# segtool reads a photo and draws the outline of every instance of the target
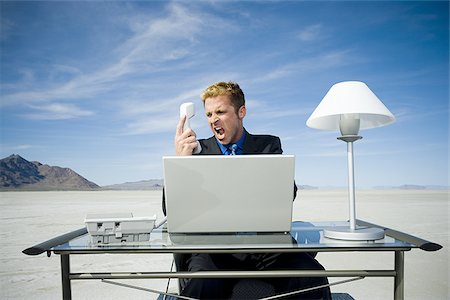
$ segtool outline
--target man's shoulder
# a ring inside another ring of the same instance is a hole
[[[279,137],[274,135],[262,134],[251,134],[249,133],[248,135],[255,138],[260,138],[275,139],[279,139]]]
[[[216,139],[214,138],[216,137],[212,136],[208,138],[202,138],[197,140],[200,141],[204,141],[202,142],[208,141],[212,141]]]
[[[217,143],[215,137],[213,136],[209,138],[198,139],[199,142],[203,145],[209,145],[213,143]]]
[[[220,149],[214,136],[211,137],[206,139],[200,139],[198,140],[202,148],[202,150],[200,154],[206,155],[221,154],[222,154]]]
[[[265,141],[273,141],[275,142],[280,140],[280,138],[278,136],[265,134],[251,134],[249,132],[247,138],[254,140]]]
[[[244,152],[248,154],[282,154],[281,142],[279,137],[273,135],[261,134],[248,134],[246,140],[244,144]]]

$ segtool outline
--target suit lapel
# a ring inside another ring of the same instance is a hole
[[[246,136],[243,147],[243,154],[251,154],[256,153],[258,152],[256,146],[257,148],[257,143],[255,143],[255,139],[254,135],[251,134],[246,131]]]

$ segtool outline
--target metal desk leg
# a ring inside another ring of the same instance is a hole
[[[72,299],[71,295],[71,291],[70,270],[70,258],[69,254],[61,254],[61,266],[62,286],[62,290],[63,300],[70,300]]]
[[[404,251],[395,251],[395,271],[396,271],[394,287],[394,299],[397,300],[403,300],[404,298]]]

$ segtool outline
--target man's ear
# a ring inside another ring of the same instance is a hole
[[[245,117],[246,113],[246,109],[245,105],[244,105],[240,107],[238,113],[239,119],[243,119]]]

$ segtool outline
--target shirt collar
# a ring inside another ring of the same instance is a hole
[[[216,139],[218,145],[222,153],[223,154],[225,155],[229,148],[232,144],[236,144],[238,146],[237,153],[240,154],[241,154],[243,150],[243,146],[245,141],[246,135],[246,130],[244,129],[243,133],[240,139],[235,143],[233,143],[225,145],[222,144]]]

